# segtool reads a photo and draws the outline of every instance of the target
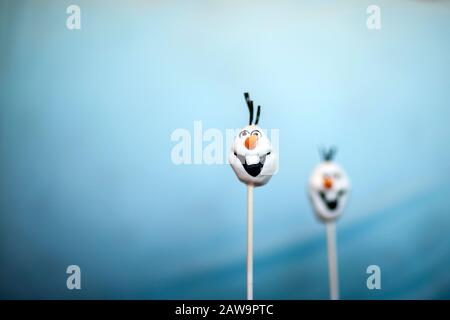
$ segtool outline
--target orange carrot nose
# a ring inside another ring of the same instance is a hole
[[[248,137],[247,137],[244,144],[245,144],[245,147],[250,150],[254,149],[256,147],[257,139],[258,139],[256,135],[252,135]]]
[[[327,177],[326,176],[323,180],[323,184],[324,188],[328,189],[332,188],[333,184],[333,182],[331,178]]]

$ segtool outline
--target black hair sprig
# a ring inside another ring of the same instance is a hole
[[[256,116],[255,125],[258,125],[259,120],[260,116],[261,107],[258,105],[257,113]]]
[[[254,109],[253,105],[253,101],[250,99],[249,94],[248,92],[245,92],[244,95],[249,111],[249,125],[252,125],[253,119]],[[259,121],[260,115],[260,111],[261,107],[258,105],[256,117],[256,120],[254,124],[257,125]]]
[[[322,157],[323,161],[332,161],[334,158],[337,152],[337,148],[335,146],[331,146],[331,147],[327,149],[323,147],[319,149],[320,156]]]

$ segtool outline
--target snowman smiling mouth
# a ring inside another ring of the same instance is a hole
[[[257,177],[261,172],[265,162],[266,158],[266,156],[270,154],[270,152],[262,156],[256,155],[252,155],[248,156],[238,155],[235,151],[234,155],[239,159],[245,170],[249,175],[253,177]]]
[[[327,198],[325,192],[321,191],[319,191],[319,194],[322,200],[326,205],[329,210],[334,210],[337,208],[340,197],[342,197],[345,193],[345,191],[344,190],[340,190],[337,194],[335,199],[330,200],[328,199]]]

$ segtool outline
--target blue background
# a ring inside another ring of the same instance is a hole
[[[107,1],[1,1],[0,8],[0,298],[125,298],[150,299],[245,298],[245,265],[246,243],[245,188],[227,165],[173,165],[171,132],[182,127],[193,133],[194,120],[202,121],[203,129],[216,128],[223,131],[245,125],[248,115],[242,94],[246,89],[263,108],[260,124],[265,128],[279,129],[280,170],[267,186],[255,190],[255,299],[328,299],[325,229],[314,217],[306,196],[306,181],[318,159],[317,146],[335,144],[340,148],[336,159],[347,171],[353,184],[349,206],[337,226],[341,291],[343,299],[450,299],[450,124],[450,3],[446,1],[380,1],[382,29],[378,31],[366,29],[367,8],[373,1]],[[382,267],[382,290],[369,291],[366,286],[366,267],[374,263]],[[82,269],[82,290],[69,291],[66,287],[66,268],[73,263]],[[66,8],[72,3],[81,7],[81,30],[66,29]]]

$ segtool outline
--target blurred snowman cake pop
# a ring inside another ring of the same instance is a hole
[[[277,157],[269,140],[262,130],[258,125],[261,109],[259,105],[257,109],[255,122],[253,123],[254,109],[253,102],[250,98],[248,93],[244,93],[250,116],[248,125],[241,129],[235,139],[229,154],[229,162],[240,181],[248,185],[261,186],[268,182],[277,169]]]
[[[346,173],[337,163],[332,161],[336,153],[336,149],[332,147],[328,150],[322,149],[321,153],[323,161],[315,167],[310,178],[308,192],[315,215],[326,225],[328,266],[330,299],[335,300],[339,300],[339,280],[335,221],[342,214],[347,202],[348,196],[350,189],[350,183]]]
[[[323,161],[314,168],[309,181],[309,196],[314,210],[317,216],[322,220],[327,221],[336,220],[342,213],[346,205],[350,188],[350,183],[346,173],[338,164],[333,161],[337,149],[333,147],[327,150],[322,149],[321,154]]]

